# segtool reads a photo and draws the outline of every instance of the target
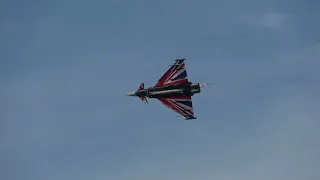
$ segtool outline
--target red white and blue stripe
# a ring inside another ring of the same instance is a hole
[[[175,63],[168,69],[164,75],[160,78],[155,86],[156,87],[162,86],[175,84],[182,83],[188,83],[187,71],[186,70],[184,60],[186,59],[177,59]]]
[[[183,116],[187,119],[197,119],[194,116],[193,108],[191,96],[184,96],[182,97],[177,97],[163,98],[159,98],[160,101],[166,106],[176,112]]]

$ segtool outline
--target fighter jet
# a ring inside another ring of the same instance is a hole
[[[177,113],[181,116],[185,117],[185,121],[186,120],[198,119],[194,116],[192,98],[193,95],[201,92],[201,88],[210,84],[202,84],[195,82],[189,82],[186,69],[185,63],[185,59],[176,59],[174,64],[169,66],[170,67],[157,82],[154,87],[150,87],[145,89],[144,84],[145,83],[141,83],[137,91],[132,92],[127,94],[129,96],[135,96],[140,98],[143,102],[148,103],[147,98],[154,98],[160,100],[163,104]]]

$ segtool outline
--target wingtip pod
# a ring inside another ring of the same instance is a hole
[[[176,62],[173,64],[169,65],[167,65],[171,67],[172,66],[181,66],[181,64],[183,64],[186,59],[184,58],[178,58],[174,60]]]
[[[187,59],[185,58],[179,58],[175,59],[175,61],[183,61]]]
[[[189,118],[185,118],[185,120],[194,120],[198,118],[196,117],[191,117]]]

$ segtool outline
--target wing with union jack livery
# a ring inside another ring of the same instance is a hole
[[[158,98],[164,105],[181,115],[185,117],[185,120],[197,119],[194,115],[193,109],[192,100],[191,96],[181,96],[183,97],[178,97],[162,98]]]
[[[187,72],[185,66],[185,62],[184,64],[185,59],[176,59],[175,62],[158,81],[155,86],[156,87],[167,85],[170,85],[185,82],[187,83],[188,81]]]

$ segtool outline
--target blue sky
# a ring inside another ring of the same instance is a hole
[[[210,180],[315,180],[320,178],[319,103],[320,28],[318,7],[320,3],[315,1],[289,0],[223,0],[214,1],[168,0],[156,1],[138,0],[134,1],[126,0],[120,1],[96,0],[88,1],[62,0],[50,1],[46,0],[14,1],[0,1],[0,99],[1,128],[0,145],[0,179],[11,180],[107,180],[193,179]],[[190,81],[213,82],[201,94],[193,97],[194,111],[199,120],[185,121],[156,100],[150,100],[147,106],[137,98],[127,97],[126,93],[137,89],[141,82],[152,87],[176,57],[185,57]]]

